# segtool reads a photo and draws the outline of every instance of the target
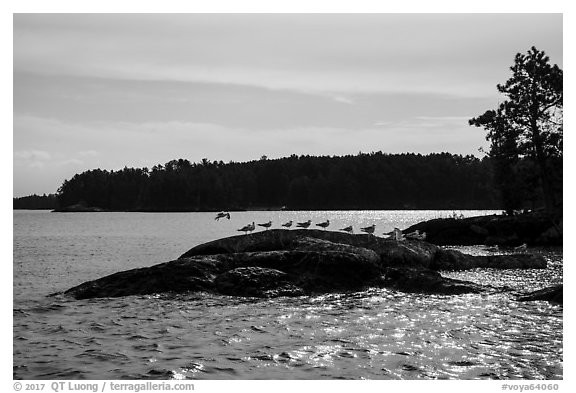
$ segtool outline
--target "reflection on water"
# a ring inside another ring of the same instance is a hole
[[[63,296],[45,297],[51,291],[64,289],[79,281],[100,276],[102,271],[152,264],[147,262],[138,264],[154,246],[144,247],[139,255],[132,243],[143,244],[137,236],[124,236],[108,228],[109,235],[97,231],[80,235],[76,232],[40,236],[15,230],[14,377],[29,379],[344,379],[561,379],[563,375],[562,306],[541,302],[517,302],[514,298],[515,291],[531,290],[562,281],[562,256],[560,251],[541,251],[551,264],[547,270],[497,271],[490,269],[447,273],[453,277],[511,289],[497,294],[476,294],[456,296],[431,296],[407,294],[383,289],[374,289],[362,292],[295,298],[262,299],[236,298],[208,294],[144,296],[76,301]],[[156,239],[160,249],[184,239],[167,235]],[[120,267],[107,264],[114,254],[129,261]],[[171,226],[156,220],[156,232],[163,224],[169,234]],[[143,236],[152,238],[152,230],[143,227]],[[189,244],[171,254],[180,254],[194,244]],[[95,228],[106,229],[106,224],[98,221]],[[95,261],[97,266],[88,266],[84,260]],[[149,217],[135,218],[142,225]],[[69,214],[66,219],[83,222]],[[126,256],[124,245],[131,250]],[[173,258],[156,259],[154,263]],[[478,248],[471,252],[487,252]]]
[[[542,302],[519,303],[507,295],[422,296],[376,289],[365,292],[267,300],[239,299],[212,295],[135,297],[81,301],[53,297],[42,306],[20,310],[15,315],[15,378],[83,378],[87,379],[194,378],[207,379],[238,378],[305,379],[334,378],[405,379],[472,378],[541,379],[562,378],[562,307]]]

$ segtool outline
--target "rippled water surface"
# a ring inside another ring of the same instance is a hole
[[[309,297],[266,299],[236,298],[207,294],[140,296],[76,301],[60,295],[47,296],[88,280],[118,271],[150,265],[174,259],[196,244],[237,233],[237,229],[250,222],[297,220],[319,222],[329,217],[333,230],[353,223],[355,228],[376,223],[379,236],[397,226],[403,228],[424,219],[446,216],[452,212],[427,211],[293,212],[244,212],[231,214],[233,219],[215,222],[211,213],[142,214],[138,213],[89,213],[61,214],[44,212],[14,211],[14,378],[27,379],[317,379],[561,379],[563,375],[562,306],[541,302],[516,302],[513,294],[562,282],[562,254],[560,250],[529,250],[542,254],[550,262],[547,270],[499,271],[490,269],[445,273],[451,277],[509,288],[503,293],[453,296],[424,296],[379,289],[360,292]],[[468,247],[460,250],[478,254],[495,252],[481,247]],[[491,212],[462,212],[468,216]]]

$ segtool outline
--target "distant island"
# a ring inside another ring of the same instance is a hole
[[[46,195],[47,194],[39,195],[34,194],[29,196],[13,198],[13,209],[32,210],[53,210],[59,207],[57,198],[56,194],[52,194]]]

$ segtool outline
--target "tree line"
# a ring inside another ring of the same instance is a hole
[[[242,163],[203,160],[195,164],[185,159],[172,160],[164,165],[157,165],[151,168],[126,168],[116,171],[97,169],[86,171],[64,181],[56,194],[59,207],[81,204],[117,211],[201,211],[275,208],[298,209],[498,209],[501,204],[498,190],[494,187],[491,159],[441,153],[425,155],[408,153],[391,155],[380,152],[343,156],[293,156],[277,159],[269,159],[264,156],[259,160]]]
[[[57,196],[54,194],[45,195],[47,194],[39,195],[33,194],[25,197],[13,198],[13,209],[27,209],[50,210],[58,208]]]

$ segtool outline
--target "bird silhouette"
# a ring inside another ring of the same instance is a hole
[[[393,233],[393,239],[397,241],[403,241],[405,238],[401,230],[397,228],[394,228]]]
[[[259,224],[257,225],[265,228],[266,228],[267,231],[272,225],[272,221],[269,221],[269,222],[261,224]]]
[[[307,220],[309,221],[297,223],[297,227],[304,228],[308,228],[311,224],[311,220]]]
[[[405,237],[405,238],[409,239],[418,240],[425,240],[426,236],[426,232],[420,232],[419,230],[415,230],[415,231],[406,234]]]
[[[526,251],[527,249],[527,244],[525,243],[519,246],[514,248],[514,251]]]
[[[328,220],[324,221],[326,222],[317,223],[316,226],[323,227],[321,228],[325,229],[330,225],[330,221]]]
[[[249,224],[238,230],[239,231],[245,232],[246,235],[249,231],[250,232],[254,231],[255,227],[255,225],[253,221],[252,224]]]
[[[372,225],[367,227],[361,228],[360,229],[360,230],[369,234],[373,234],[375,230],[375,224]]]
[[[229,212],[221,212],[216,215],[215,220],[220,220],[221,218],[225,218],[230,219],[230,215]]]
[[[281,225],[284,227],[289,228],[292,226],[293,223],[293,220],[291,220]]]
[[[349,233],[353,233],[353,228],[351,225],[344,228],[341,228],[340,231],[344,231]]]

